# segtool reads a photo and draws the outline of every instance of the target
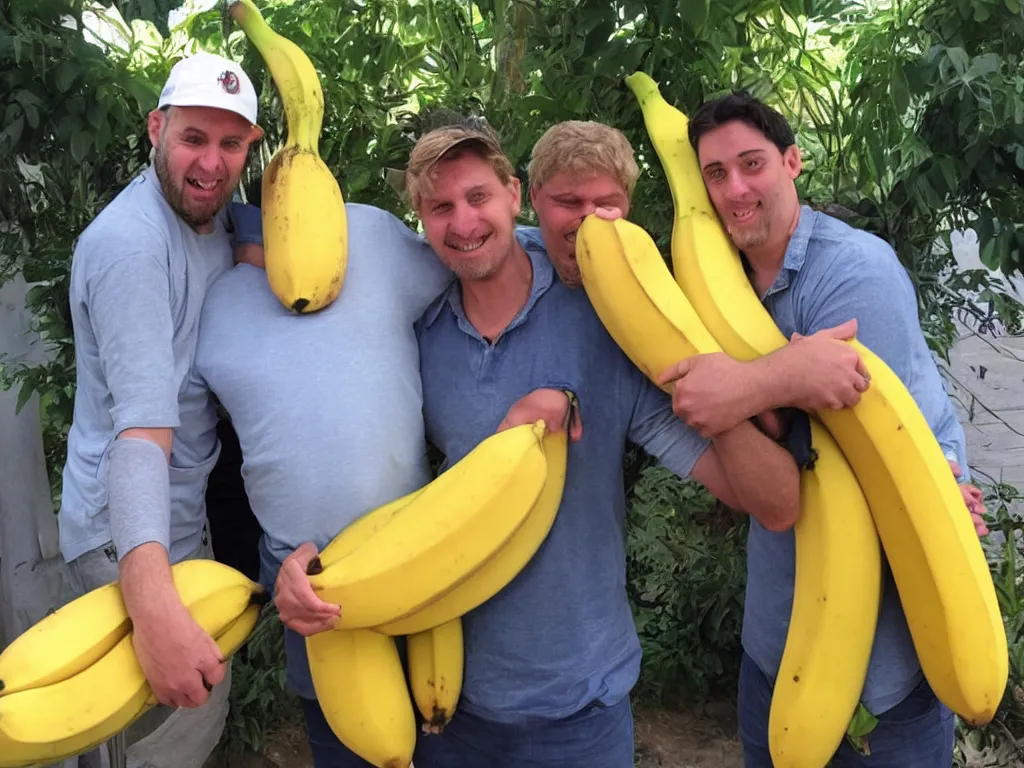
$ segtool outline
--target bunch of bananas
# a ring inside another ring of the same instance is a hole
[[[117,582],[97,588],[46,616],[15,639],[0,655],[0,768],[51,763],[89,750],[120,732],[157,703],[134,652],[132,627]],[[183,603],[203,630],[212,636],[226,660],[249,639],[267,597],[262,588],[234,569],[211,560],[187,560],[172,566],[173,581]]]
[[[1001,700],[1008,675],[1007,642],[994,590],[982,549],[949,466],[923,415],[898,377],[862,344],[852,342],[871,374],[871,386],[856,407],[811,415],[812,441],[819,457],[813,467],[803,471],[801,516],[796,528],[796,585],[785,650],[773,696],[769,727],[770,748],[776,766],[825,766],[843,738],[862,691],[876,625],[880,597],[882,552],[891,568],[925,676],[941,701],[971,725],[989,722]],[[647,232],[629,222],[587,218],[577,234],[577,255],[584,287],[608,332],[629,357],[652,381],[668,366],[691,355],[722,351],[741,361],[768,354],[787,343],[749,283],[738,254],[707,196],[695,153],[687,140],[687,117],[663,99],[655,82],[642,72],[625,78],[639,103],[651,141],[665,169],[675,209],[671,246],[674,278]]]
[[[341,614],[335,629],[305,638],[314,690],[330,727],[347,747],[377,768],[403,768],[411,763],[416,740],[414,705],[424,720],[424,730],[438,732],[452,719],[461,690],[463,666],[462,616],[497,594],[526,566],[551,530],[561,501],[567,468],[567,433],[547,430],[543,422],[511,428],[489,437],[426,486],[370,512],[340,532],[311,564],[309,580],[321,599],[341,605]],[[399,635],[407,638],[408,678],[403,670],[396,644]]]

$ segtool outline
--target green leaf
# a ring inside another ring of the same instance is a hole
[[[88,155],[89,149],[92,144],[92,137],[85,131],[79,131],[72,136],[71,145],[71,154],[75,162],[81,164]]]
[[[1017,15],[1021,13],[1021,4],[1020,0],[1004,0],[1005,5],[1008,10],[1013,14]]]
[[[947,56],[959,75],[963,76],[970,64],[970,60],[963,48],[957,47],[948,48],[947,46],[946,51]]]
[[[908,82],[902,66],[897,63],[894,68],[890,86],[893,102],[898,115],[903,115],[908,110],[910,101],[910,94]]]
[[[710,12],[710,0],[679,0],[679,11],[682,21],[695,32],[699,31],[707,20]]]
[[[58,64],[55,74],[55,82],[58,89],[62,93],[68,92],[81,69],[70,61],[66,60]]]
[[[16,407],[16,414],[20,413],[23,408],[31,398],[35,391],[32,385],[27,381],[22,384],[19,390]]]

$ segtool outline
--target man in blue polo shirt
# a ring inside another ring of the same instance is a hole
[[[464,682],[457,714],[442,734],[421,737],[415,759],[416,768],[470,768],[532,765],[565,768],[625,768],[633,764],[633,732],[628,695],[639,674],[640,648],[625,590],[625,503],[621,463],[628,440],[638,444],[681,477],[693,476],[726,504],[757,517],[769,529],[784,529],[794,522],[799,512],[798,474],[791,456],[747,421],[709,442],[677,419],[671,411],[671,401],[633,366],[606,332],[583,291],[570,288],[554,271],[539,230],[515,230],[520,205],[519,184],[493,133],[485,125],[470,123],[437,129],[420,138],[405,173],[410,204],[421,218],[427,239],[443,263],[460,278],[424,314],[417,324],[427,439],[445,455],[445,467],[456,462],[504,422],[510,406],[537,389],[570,390],[578,396],[583,435],[570,445],[567,484],[556,522],[534,559],[503,591],[463,618],[465,650]],[[631,186],[637,175],[629,149],[623,186]]]
[[[689,121],[689,138],[698,156],[708,193],[731,238],[746,258],[752,283],[783,334],[792,339],[846,324],[846,338],[855,335],[892,368],[913,395],[961,482],[969,480],[963,432],[921,331],[914,288],[893,250],[883,240],[800,204],[794,182],[802,167],[793,132],[780,114],[745,94],[733,94],[703,105]],[[836,751],[833,767],[870,766],[881,768],[948,768],[952,762],[953,722],[951,712],[938,701],[923,676],[891,574],[887,570],[879,622],[862,701],[879,722],[868,738],[870,758],[859,754],[846,742]],[[740,731],[748,768],[770,768],[768,725],[772,690],[783,652],[792,603],[795,566],[794,533],[769,531],[752,519],[748,543],[748,581],[742,640],[744,652],[739,690]],[[792,375],[766,377],[739,375],[749,366],[722,355],[710,355],[691,360],[687,374],[675,383],[676,413],[692,424],[701,423],[703,434],[713,434],[773,403],[786,402],[785,383]],[[980,491],[969,485],[960,486],[979,535],[986,534]]]

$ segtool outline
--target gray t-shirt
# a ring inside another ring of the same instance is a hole
[[[280,561],[306,540],[321,548],[352,521],[374,508],[420,487],[430,479],[425,447],[418,349],[412,325],[432,299],[441,293],[452,279],[425,241],[387,211],[351,202],[347,205],[349,252],[344,286],[338,300],[316,314],[296,315],[287,311],[271,293],[264,270],[241,263],[219,278],[211,289],[202,318],[194,375],[207,384],[229,413],[244,455],[242,472],[250,504],[265,533],[268,549]]]
[[[232,264],[231,245],[225,227],[226,213],[218,214],[212,234],[200,235],[179,219],[167,203],[152,166],[135,178],[84,231],[76,245],[71,266],[70,295],[76,359],[77,385],[73,422],[69,432],[59,523],[61,552],[68,561],[111,541],[106,482],[109,451],[118,433],[129,428],[173,428],[174,434],[169,472],[171,508],[170,557],[173,563],[198,546],[205,518],[204,487],[220,448],[215,435],[216,413],[207,391],[190,381],[189,373],[196,346],[200,313],[209,285]]]

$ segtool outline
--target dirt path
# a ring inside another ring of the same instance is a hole
[[[636,768],[742,768],[741,752],[735,733],[735,719],[730,708],[711,705],[703,715],[692,711],[677,712],[651,708],[638,708],[635,720],[635,730],[637,743]],[[250,755],[223,768],[314,768],[303,729],[299,726],[276,732],[269,737],[265,756]]]

